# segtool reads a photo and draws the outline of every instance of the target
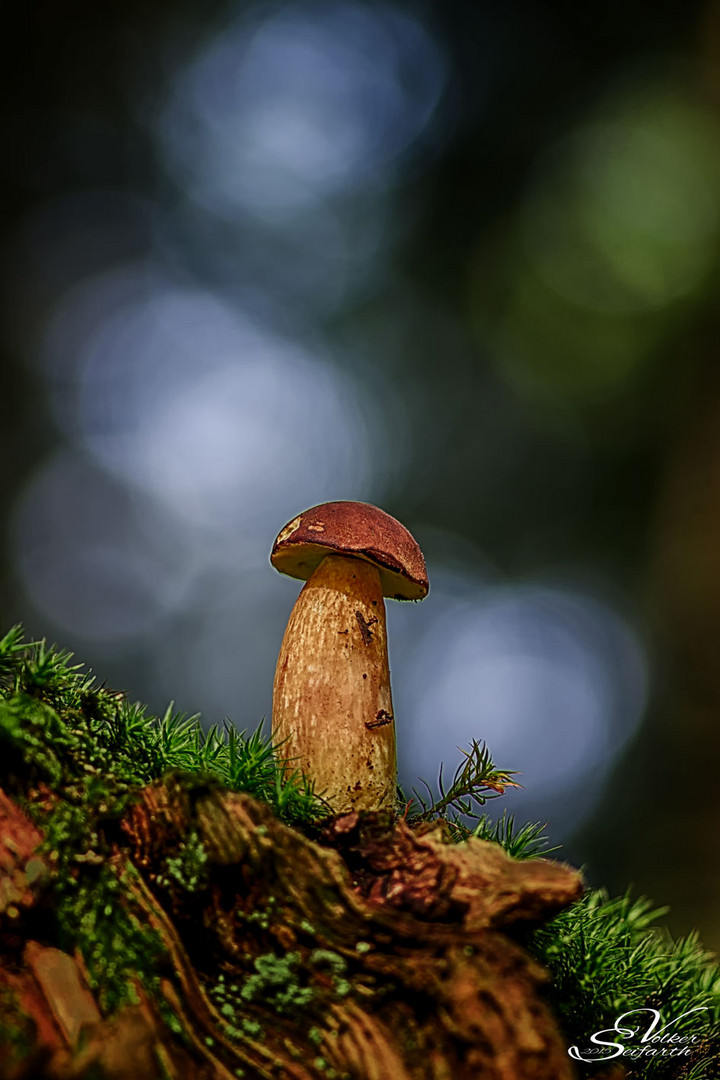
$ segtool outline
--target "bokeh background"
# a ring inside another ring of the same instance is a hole
[[[472,738],[486,739],[499,766],[520,771],[523,788],[490,805],[541,822],[595,884],[644,892],[672,906],[671,927],[720,945],[718,840],[720,729],[720,371],[717,354],[720,283],[720,4],[637,0],[585,4],[526,0],[252,2],[27,0],[4,39],[4,326],[0,407],[1,618],[71,648],[105,680],[161,711],[172,698],[177,708],[252,729],[269,713],[274,659],[298,585],[270,570],[267,553],[278,528],[305,507],[337,497],[374,501],[408,524],[425,550],[433,589],[423,605],[389,605],[391,655],[403,785],[451,774]]]

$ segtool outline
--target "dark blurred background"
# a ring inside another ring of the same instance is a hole
[[[276,651],[298,585],[273,573],[266,559],[275,533],[294,514],[322,500],[346,498],[374,501],[406,523],[425,549],[433,589],[422,606],[389,604],[391,653],[403,783],[452,773],[471,738],[486,739],[499,766],[520,770],[523,787],[491,805],[542,822],[593,882],[621,892],[628,884],[671,906],[674,931],[699,927],[708,945],[720,945],[718,835],[720,718],[720,371],[716,354],[720,284],[720,3],[708,3],[364,2],[233,3],[27,0],[4,39],[4,326],[0,407],[0,498],[4,538],[0,579],[2,620],[70,647],[105,680],[160,711],[166,704],[252,729],[269,710]]]

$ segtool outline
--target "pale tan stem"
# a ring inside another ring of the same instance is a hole
[[[272,732],[279,758],[305,773],[336,812],[393,807],[396,793],[396,741],[388,661],[385,610],[378,570],[366,560],[331,554],[324,559],[306,583],[290,615],[280,651],[274,683]]]

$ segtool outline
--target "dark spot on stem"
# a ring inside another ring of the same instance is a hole
[[[365,725],[368,730],[372,730],[390,724],[394,718],[387,710],[382,709],[377,712],[374,720],[366,721]]]
[[[367,645],[371,643],[373,636],[370,627],[378,621],[377,617],[373,617],[368,621],[366,621],[361,611],[356,610],[355,615],[364,645]]]

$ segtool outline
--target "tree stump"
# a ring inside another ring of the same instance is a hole
[[[78,926],[75,949],[59,948],[51,904],[58,871],[51,852],[37,853],[44,836],[31,796],[25,807],[0,792],[0,1080],[186,1080],[232,1080],[237,1077],[300,1080],[570,1080],[574,1073],[555,1021],[543,998],[546,975],[513,938],[517,930],[547,920],[582,894],[580,875],[565,865],[542,859],[513,860],[497,845],[475,839],[452,844],[443,826],[410,827],[388,813],[354,812],[326,821],[311,837],[278,821],[267,806],[248,796],[180,775],[146,787],[119,820],[97,821],[98,843],[77,857],[72,873],[87,880],[102,870],[118,878],[117,901],[153,945],[157,958],[150,984],[134,983],[134,1002],[108,1012],[86,960],[104,916],[100,911],[93,929]]]

